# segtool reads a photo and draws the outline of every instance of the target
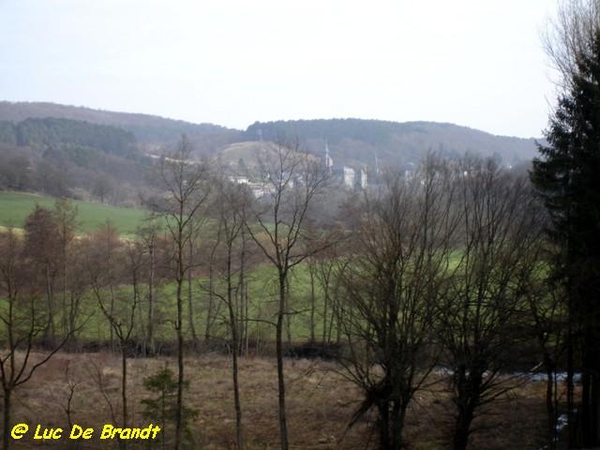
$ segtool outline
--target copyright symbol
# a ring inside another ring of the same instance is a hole
[[[22,438],[27,432],[29,428],[28,424],[20,423],[12,427],[11,434],[11,435],[13,439],[18,440]]]

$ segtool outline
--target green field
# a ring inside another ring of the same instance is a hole
[[[108,221],[122,234],[133,234],[146,215],[146,211],[142,210],[110,206],[98,203],[74,200],[73,202],[78,208],[79,231],[84,232],[92,231]],[[54,208],[55,199],[37,194],[18,192],[0,191],[0,226],[12,226],[18,228],[23,228],[26,218],[33,210],[36,204],[46,208]]]
[[[277,309],[277,275],[271,266],[263,265],[250,271],[247,275],[250,317],[261,320],[251,322],[250,333],[253,338],[268,341],[274,339],[274,327],[266,322],[274,321]],[[82,233],[92,231],[108,221],[123,235],[132,235],[147,215],[145,210],[114,207],[92,202],[80,201],[72,201],[78,208],[79,231]],[[309,305],[310,283],[307,267],[303,264],[297,267],[291,275],[290,307],[298,313],[291,315],[290,326],[293,339],[303,341],[310,337]],[[46,208],[54,208],[55,198],[29,193],[0,191],[0,228],[10,226],[22,228],[28,215],[32,212],[36,204]],[[175,288],[173,283],[167,282],[156,290],[156,334],[159,339],[171,339],[173,334],[172,319],[175,313]],[[81,339],[98,340],[107,339],[110,333],[109,325],[99,308],[96,300],[89,292],[83,299],[81,315],[86,318],[85,325],[78,334]],[[207,292],[208,280],[198,277],[193,282],[194,319],[197,332],[202,337],[206,326],[206,313],[210,297]],[[225,305],[221,300],[215,299],[218,318],[212,327],[211,334],[217,337],[227,337],[227,315]],[[131,290],[129,286],[121,286],[117,292],[117,305],[127,307],[131,300]],[[147,305],[143,303],[138,306],[137,312],[141,319],[146,312]],[[317,320],[317,335],[322,333],[321,320]],[[189,324],[185,321],[186,334],[189,334]],[[225,286],[220,286],[219,290],[224,294]],[[317,317],[322,308],[319,303]],[[146,287],[142,287],[144,297]]]
[[[247,273],[249,312],[250,317],[249,332],[252,339],[268,342],[275,340],[275,323],[278,303],[277,274],[272,266],[265,265],[252,269]],[[293,342],[304,342],[310,338],[310,281],[307,267],[303,264],[295,268],[290,277],[290,309],[297,312],[290,315],[290,332]],[[174,339],[173,319],[176,314],[176,286],[172,281],[163,284],[155,290],[155,321],[154,325],[155,335],[158,339],[167,341]],[[110,326],[99,307],[97,299],[90,292],[83,298],[80,314],[85,324],[77,336],[84,340],[108,341],[110,334]],[[198,336],[203,337],[206,330],[207,311],[209,306],[208,279],[201,277],[193,280],[194,327]],[[225,339],[228,335],[227,321],[228,315],[225,303],[215,296],[213,308],[216,318],[210,328],[210,335],[216,339]],[[130,313],[132,294],[131,286],[120,286],[115,292],[117,317],[127,317]],[[136,330],[133,336],[142,337],[148,303],[144,300],[136,308]],[[316,335],[322,336],[322,299],[320,287],[316,286]],[[215,290],[223,296],[226,290],[223,280],[216,281]],[[191,339],[189,315],[184,324],[184,333],[187,339]],[[188,316],[187,281],[185,285],[184,308]],[[142,299],[146,299],[147,285],[140,286]],[[104,300],[108,302],[108,291]]]

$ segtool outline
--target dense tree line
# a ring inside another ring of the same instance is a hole
[[[17,145],[17,133],[16,128],[12,122],[4,121],[0,121],[0,142],[5,144],[12,145]]]
[[[402,123],[387,121],[352,119],[325,119],[320,120],[305,120],[257,122],[249,126],[244,133],[245,140],[276,140],[282,136],[297,136],[304,141],[311,152],[322,155],[327,140],[335,163],[366,165],[374,167],[376,158],[382,166],[400,166],[410,163],[417,165],[422,158],[430,151],[434,151],[445,156],[458,158],[468,152],[488,156],[496,155],[502,159],[505,165],[516,165],[519,161],[534,157],[536,148],[535,140],[493,136],[484,132],[448,123],[420,122],[410,122]]]
[[[248,139],[253,140],[260,138],[273,141],[283,136],[300,136],[304,139],[322,138],[326,137],[332,144],[336,144],[347,138],[365,141],[371,144],[383,144],[388,142],[393,133],[406,131],[415,125],[404,124],[388,121],[383,121],[352,119],[333,119],[331,120],[305,120],[291,121],[257,122],[249,126],[245,132]]]
[[[126,156],[133,153],[136,140],[133,134],[119,128],[106,125],[101,125],[78,121],[63,119],[52,118],[36,119],[30,118],[16,124],[9,122],[0,122],[0,142],[11,145],[16,145],[22,147],[26,146],[38,149],[43,149],[51,147],[68,146],[91,148],[115,155]]]
[[[48,118],[67,119],[73,121],[117,127],[128,132],[133,133],[138,143],[156,148],[160,146],[170,146],[175,144],[183,133],[188,135],[195,145],[198,152],[213,152],[217,147],[240,140],[241,131],[207,123],[199,124],[144,114],[123,113],[50,103],[34,102],[12,102],[0,101],[0,122],[16,124],[30,118],[41,119]],[[7,142],[1,139],[0,142]]]
[[[139,205],[139,192],[150,189],[146,178],[151,168],[151,161],[143,158],[138,159],[122,158],[92,149],[71,147],[64,148],[58,147],[50,148],[40,154],[28,148],[4,146],[0,144],[0,189],[37,192],[52,196],[79,199],[93,199],[106,203],[131,206]]]
[[[80,198],[85,192],[104,201],[110,199],[112,203],[121,203],[127,200],[131,202],[137,193],[131,191],[132,187],[143,182],[144,172],[148,164],[137,151],[133,134],[115,127],[63,119],[46,118],[44,119],[27,119],[15,125],[9,122],[1,122],[0,127],[0,140],[3,144],[0,150],[0,161],[2,165],[0,176],[0,187],[7,189],[24,190],[32,190],[55,196]],[[118,183],[131,188],[117,190]]]
[[[150,180],[152,160],[141,153],[133,132],[112,126],[58,118],[29,118],[16,124],[9,122],[0,122],[0,189],[35,191],[54,196],[76,198],[93,198],[100,201],[120,205],[139,205],[139,192],[150,189]],[[194,126],[202,132],[202,145],[194,147],[198,153],[210,154],[231,141],[209,126]]]

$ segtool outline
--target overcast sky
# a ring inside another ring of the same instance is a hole
[[[555,89],[551,81],[552,74],[539,37],[556,5],[554,0],[360,0],[253,0],[0,0],[0,101],[45,101],[110,110],[147,113],[199,123],[206,122],[242,129],[256,121],[350,117],[399,121],[427,121],[450,122],[502,135],[539,137],[547,124],[548,111],[555,100]]]

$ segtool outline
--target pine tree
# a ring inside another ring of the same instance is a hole
[[[570,380],[575,369],[581,370],[582,378],[581,401],[577,420],[571,415],[571,444],[592,447],[600,446],[600,190],[600,27],[587,47],[583,47],[575,56],[575,69],[570,75],[565,92],[561,95],[545,136],[549,145],[539,147],[541,158],[535,160],[531,175],[532,181],[543,199],[551,219],[550,235],[556,246],[555,276],[564,282],[566,287],[569,316]],[[573,382],[569,388],[570,410],[573,406]],[[581,441],[576,443],[576,436],[580,436]]]

